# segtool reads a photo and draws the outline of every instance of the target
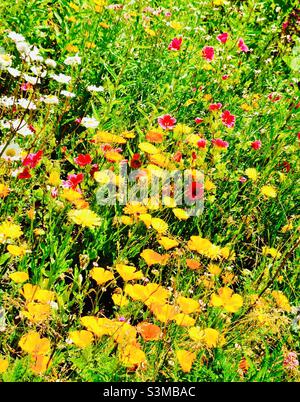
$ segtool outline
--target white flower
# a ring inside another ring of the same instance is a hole
[[[9,31],[8,37],[15,42],[25,42],[25,40],[24,36],[13,31],[11,31],[10,33]]]
[[[66,61],[65,59],[64,64],[72,66],[81,64],[81,57],[78,56],[78,54],[74,55],[76,56],[71,57],[71,56],[66,58]]]
[[[22,158],[21,153],[22,151],[18,144],[11,142],[6,148],[4,147],[7,145],[5,144],[1,144],[0,147],[0,154],[1,154],[4,148],[5,149],[2,155],[1,158],[6,160],[9,161],[17,161],[21,159]]]
[[[87,117],[83,117],[81,121],[81,123],[84,127],[89,128],[97,128],[99,124],[98,120],[97,120],[94,118]]]
[[[38,48],[35,45],[32,50],[29,51],[28,56],[31,61],[36,61],[41,62],[43,61],[43,57],[41,56],[39,52],[40,52]]]
[[[18,119],[16,119],[10,122],[11,124],[10,128],[15,131],[17,131],[17,133],[23,136],[25,136],[32,135],[33,133],[29,128],[26,122]]]
[[[71,77],[63,74],[61,73],[59,74],[54,74],[50,75],[51,78],[60,83],[64,83],[66,84],[70,82],[71,81]]]
[[[44,78],[46,76],[47,72],[46,70],[43,70],[41,66],[37,67],[38,66],[33,66],[29,69],[33,72],[33,74],[42,78]]]
[[[27,74],[23,74],[23,78],[25,78],[26,82],[27,82],[33,85],[37,85],[36,84],[41,82],[40,77],[31,76]]]
[[[12,56],[8,54],[0,54],[0,68],[2,67],[6,68],[11,66],[12,62]]]
[[[73,93],[65,90],[62,90],[60,93],[65,96],[65,97],[70,98],[76,97],[76,94]]]
[[[23,58],[24,57],[30,52],[30,47],[32,46],[26,42],[17,42],[16,45],[17,49]]]
[[[0,120],[0,126],[4,129],[8,129],[10,128],[10,124],[9,122],[4,120]]]
[[[87,87],[87,90],[90,92],[102,92],[104,91],[104,87],[102,86],[96,87],[98,86],[92,85],[91,85]]]
[[[17,69],[10,67],[7,70],[9,73],[10,74],[15,78],[20,76],[21,72]]]
[[[22,98],[18,100],[17,104],[23,108],[26,109],[30,110],[34,110],[36,109],[36,105],[31,101],[30,100],[25,98]]]
[[[3,107],[8,107],[13,106],[14,102],[14,98],[12,97],[8,97],[4,96],[0,98],[0,105],[5,106]]]
[[[53,68],[54,68],[58,65],[57,64],[54,60],[48,58],[48,59],[45,60],[45,64],[50,67]]]
[[[41,96],[40,100],[47,104],[58,104],[59,102],[59,98],[57,96],[53,95],[46,95],[42,97]]]

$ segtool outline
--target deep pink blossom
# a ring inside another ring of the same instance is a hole
[[[248,46],[247,46],[242,38],[241,37],[238,41],[238,46],[241,52],[249,52],[249,50]]]
[[[35,153],[31,153],[27,155],[24,159],[22,163],[23,166],[27,166],[30,168],[35,168],[40,160],[41,160],[43,153],[42,149],[41,151],[40,149],[39,151]]]
[[[168,51],[169,50],[179,51],[181,47],[182,41],[184,39],[180,38],[174,38],[171,42],[168,47]]]
[[[197,143],[197,145],[198,147],[204,149],[202,148],[206,148],[207,141],[204,139],[200,139]]]
[[[257,150],[261,148],[262,144],[263,143],[259,140],[256,140],[251,143],[251,147],[255,150]]]
[[[219,138],[215,139],[211,139],[213,140],[211,141],[214,146],[218,148],[222,148],[224,149],[228,148],[229,144],[228,142],[223,140]]]
[[[208,61],[212,61],[214,58],[214,48],[210,46],[205,46],[202,50],[202,56]]]
[[[196,124],[200,124],[205,120],[202,118],[198,117],[197,116],[194,120]]]
[[[236,119],[234,115],[232,114],[227,110],[225,110],[222,114],[222,121],[225,126],[229,128],[230,128],[234,127],[235,123],[235,119]]]
[[[173,129],[175,126],[177,119],[168,114],[158,117],[158,123],[162,128],[167,130],[168,129]]]
[[[214,111],[218,110],[222,108],[222,103],[214,103],[209,105],[209,109],[210,111]]]
[[[218,41],[224,44],[227,42],[229,34],[227,33],[222,33],[218,35],[217,38]]]

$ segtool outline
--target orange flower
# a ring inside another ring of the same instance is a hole
[[[90,270],[90,275],[97,283],[99,285],[105,284],[106,282],[110,281],[115,278],[114,277],[113,275],[110,271],[103,269],[105,268],[94,268]]]
[[[164,323],[166,323],[169,321],[173,320],[176,315],[176,310],[175,306],[167,304],[154,303],[153,305],[152,303],[150,308],[153,313],[158,320]]]
[[[161,331],[160,327],[154,324],[152,324],[148,322],[142,322],[137,325],[137,331],[141,334],[142,338],[146,341],[157,340],[159,340],[161,336]]]
[[[50,366],[51,365],[51,361],[49,356],[37,355],[36,355],[32,357],[32,361],[30,367],[32,371],[36,374],[41,374],[47,370]]]
[[[22,350],[30,354],[35,356],[38,355],[46,355],[50,350],[50,343],[49,339],[45,338],[40,338],[40,336],[37,332],[33,331],[31,331],[26,334],[22,336],[19,342],[19,345]]]
[[[85,348],[90,345],[93,341],[93,334],[90,332],[85,330],[82,330],[78,331],[71,331],[69,334],[69,339],[77,346],[81,348]]]
[[[124,281],[127,281],[141,279],[143,278],[143,274],[141,270],[140,271],[136,271],[136,269],[134,266],[130,266],[122,264],[116,264],[116,269]]]
[[[163,133],[156,131],[149,131],[146,135],[146,137],[147,141],[155,143],[162,143],[163,141]]]
[[[187,259],[186,262],[187,267],[193,270],[197,270],[200,269],[201,266],[200,262],[197,261],[192,259]]]

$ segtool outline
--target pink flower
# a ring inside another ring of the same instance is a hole
[[[222,33],[218,35],[217,38],[218,41],[224,44],[227,42],[229,34],[227,33]]]
[[[25,83],[21,84],[21,90],[26,91],[27,91],[33,88],[32,84],[28,83]]]
[[[202,118],[198,117],[197,116],[194,120],[196,124],[200,124],[205,120]]]
[[[177,119],[168,114],[158,117],[158,123],[162,128],[167,130],[168,129],[173,129],[175,126]]]
[[[228,110],[225,110],[222,114],[222,121],[225,126],[229,128],[230,128],[234,127],[235,123],[235,116],[231,114]]]
[[[214,103],[209,105],[209,109],[210,111],[214,111],[218,110],[222,108],[222,104],[220,103]]]
[[[92,159],[90,155],[88,154],[81,154],[77,156],[79,157],[74,158],[75,163],[80,166],[85,166],[91,163],[92,161]]]
[[[244,183],[247,181],[247,178],[243,176],[242,175],[239,179],[239,182]]]
[[[249,52],[249,50],[248,46],[247,46],[242,38],[241,37],[238,41],[238,46],[241,52]]]
[[[43,151],[41,150],[36,153],[31,153],[27,155],[24,159],[22,163],[23,166],[29,166],[29,168],[35,168],[38,163],[41,159],[43,154]]]
[[[215,147],[224,149],[228,148],[229,144],[229,143],[219,138],[215,139],[212,139],[212,143]]]
[[[52,188],[51,191],[51,197],[53,198],[57,198],[58,194],[58,190],[55,186],[55,188]]]
[[[299,363],[296,352],[291,351],[293,352],[288,352],[284,357],[283,366],[288,369],[291,370],[296,369],[299,365]]]
[[[197,143],[197,146],[200,148],[205,148],[207,143],[208,142],[204,139],[200,139]]]
[[[182,41],[184,39],[180,38],[174,38],[171,42],[168,47],[168,50],[172,50],[179,51],[181,47]]]
[[[262,144],[263,143],[259,140],[255,140],[255,141],[251,143],[251,147],[255,150],[257,150],[261,148]]]
[[[229,77],[230,76],[226,74],[222,76],[222,80],[227,80]]]
[[[205,46],[202,50],[202,56],[208,61],[212,61],[214,58],[214,48],[209,46]]]

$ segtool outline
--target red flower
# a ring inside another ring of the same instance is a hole
[[[175,162],[180,162],[182,158],[182,153],[179,151],[178,151],[174,154],[173,159]]]
[[[300,140],[300,132],[298,132],[297,135],[298,140]]]
[[[179,51],[181,47],[182,41],[184,39],[180,38],[174,38],[171,42],[168,47],[168,50],[172,50]]]
[[[199,200],[203,198],[204,192],[203,184],[195,181],[193,181],[189,186],[186,193],[187,197],[189,200],[190,201],[194,201]]]
[[[273,102],[273,103],[278,101],[282,98],[281,97],[280,95],[277,95],[273,93],[272,93],[268,95],[268,99],[272,102]]]
[[[43,151],[41,150],[36,153],[32,153],[27,155],[24,159],[22,163],[23,166],[28,166],[31,168],[35,168],[38,163],[41,159],[43,154]]]
[[[29,168],[25,167],[23,171],[19,173],[17,177],[19,178],[17,179],[28,179],[32,177],[29,171]]]
[[[136,153],[135,154],[134,153],[130,162],[130,166],[134,169],[139,169],[141,167],[142,163],[140,160],[140,154]]]
[[[197,116],[194,120],[196,124],[200,124],[205,120],[202,118],[198,117]]]
[[[81,154],[77,156],[79,157],[74,158],[75,163],[80,166],[85,166],[91,163],[92,161],[92,159],[90,155],[88,154]]]
[[[212,144],[218,148],[224,148],[224,149],[228,148],[229,144],[228,142],[223,140],[219,138],[215,139],[212,139]]]
[[[175,126],[177,120],[175,118],[168,114],[161,116],[158,119],[158,124],[164,129],[173,129]]]
[[[36,130],[33,125],[30,124],[28,127],[29,128],[31,132],[35,133],[36,131]]]
[[[247,180],[247,178],[243,176],[242,175],[239,179],[239,180],[241,183],[245,183]]]
[[[214,58],[214,48],[209,46],[205,46],[202,50],[202,56],[208,61],[212,61]]]
[[[251,147],[255,150],[257,150],[261,148],[262,144],[260,140],[255,140],[255,141],[251,143]]]
[[[212,111],[218,110],[222,108],[222,104],[220,103],[214,103],[209,105],[209,110]]]
[[[248,46],[247,46],[242,38],[241,37],[238,41],[238,46],[241,52],[249,52],[249,50]]]
[[[207,143],[208,142],[204,139],[200,139],[197,143],[197,146],[200,148],[205,148]]]
[[[227,33],[222,33],[218,35],[217,38],[218,41],[224,44],[227,42],[229,34]]]
[[[67,177],[72,189],[75,189],[79,183],[80,184],[83,181],[84,177],[85,176],[81,173],[77,174],[69,174]]]
[[[234,127],[235,123],[235,116],[231,114],[228,110],[225,110],[222,114],[222,121],[225,126],[229,128],[230,128]]]
[[[229,77],[230,76],[226,74],[222,76],[222,80],[227,80]]]

